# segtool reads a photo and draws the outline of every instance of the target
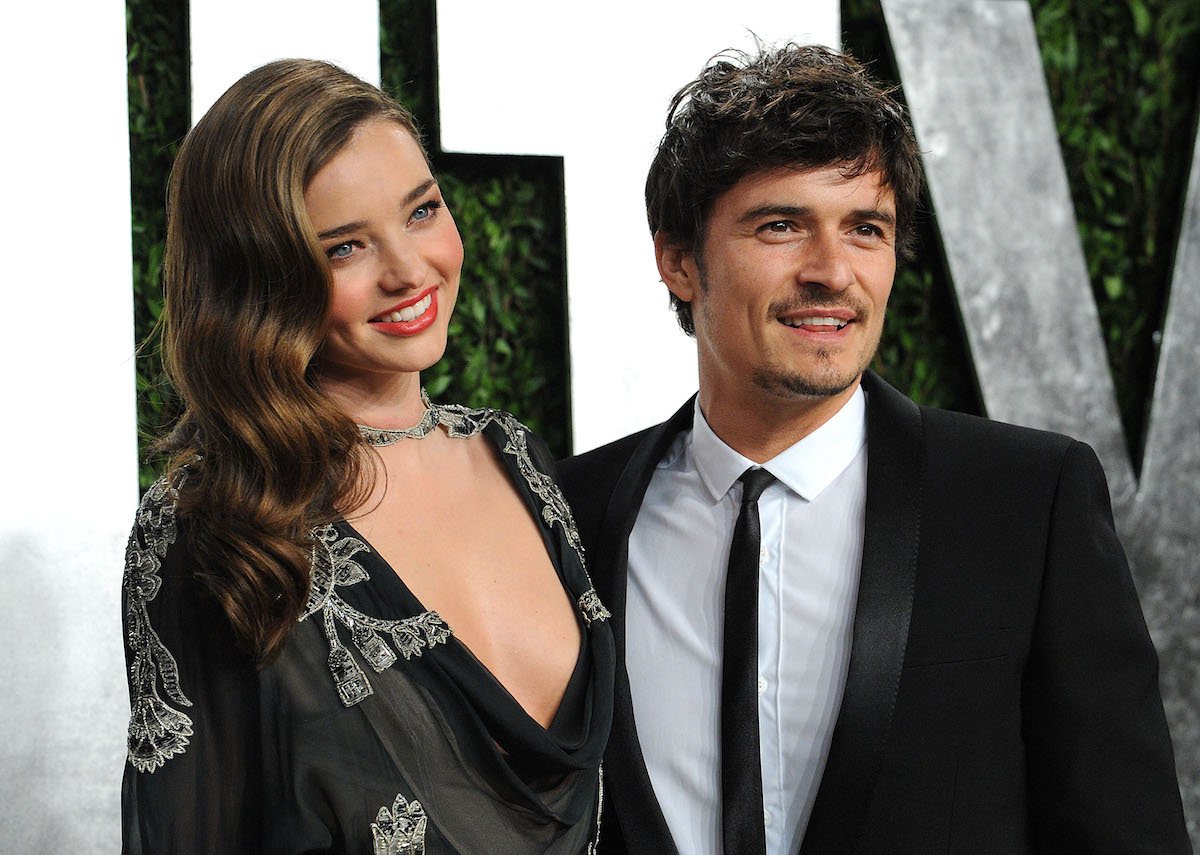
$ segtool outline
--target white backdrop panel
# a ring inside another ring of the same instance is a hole
[[[380,82],[378,0],[342,0],[334,5],[324,0],[192,0],[190,7],[192,122],[198,120],[215,100],[240,76],[266,62],[283,58],[310,58],[330,61],[376,85]]]
[[[7,412],[0,424],[0,601],[6,605],[0,631],[2,702],[0,706],[0,840],[6,853],[118,852],[118,798],[128,706],[123,670],[119,596],[124,543],[137,499],[131,271],[125,4],[119,0],[78,3],[48,24],[45,6],[27,3],[7,4],[0,33],[0,75],[10,83],[5,139],[6,173],[0,228],[8,239],[5,335],[0,336],[0,376]]]
[[[583,451],[669,416],[696,387],[695,349],[667,310],[667,291],[658,278],[644,212],[643,185],[672,94],[698,72],[710,56],[727,47],[751,48],[754,34],[769,44],[788,40],[840,45],[839,2],[831,0],[758,7],[718,0],[569,4],[556,0],[513,0],[503,3],[458,0],[437,4],[442,149],[455,152],[562,155],[565,172],[569,333],[575,451]]]

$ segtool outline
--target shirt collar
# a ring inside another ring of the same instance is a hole
[[[806,500],[812,501],[842,473],[856,457],[866,443],[865,394],[860,385],[837,413],[817,429],[762,465],[783,484]],[[701,480],[714,502],[722,498],[747,468],[756,464],[730,447],[713,432],[702,413],[697,398],[694,408],[691,436],[691,454]]]

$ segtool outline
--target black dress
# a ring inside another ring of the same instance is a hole
[[[611,722],[613,645],[605,611],[584,569],[582,549],[570,512],[551,476],[553,458],[528,430],[505,412],[448,407],[457,418],[451,436],[486,435],[537,522],[562,584],[577,604],[582,637],[581,652],[558,713],[548,730],[539,725],[454,635],[451,626],[422,605],[359,533],[345,520],[313,530],[312,586],[304,614],[275,663],[258,672],[236,647],[223,612],[194,577],[184,521],[175,517],[175,497],[186,488],[186,468],[173,483],[158,481],[142,500],[128,548],[124,582],[126,651],[132,712],[122,798],[124,853],[375,853],[379,855],[507,853],[591,853],[599,833],[603,751]]]

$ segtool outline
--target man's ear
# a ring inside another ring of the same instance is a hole
[[[654,244],[657,266],[662,280],[673,295],[681,301],[690,303],[699,289],[699,272],[693,253],[661,231],[654,234]]]

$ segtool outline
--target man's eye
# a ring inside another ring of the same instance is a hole
[[[332,260],[348,258],[353,252],[353,243],[347,242],[332,247],[326,251],[327,257]]]
[[[883,232],[879,227],[872,224],[861,224],[855,227],[855,232],[861,236],[866,237],[883,237]]]
[[[774,221],[764,225],[761,230],[774,233],[785,233],[789,231],[791,227],[790,221]]]

